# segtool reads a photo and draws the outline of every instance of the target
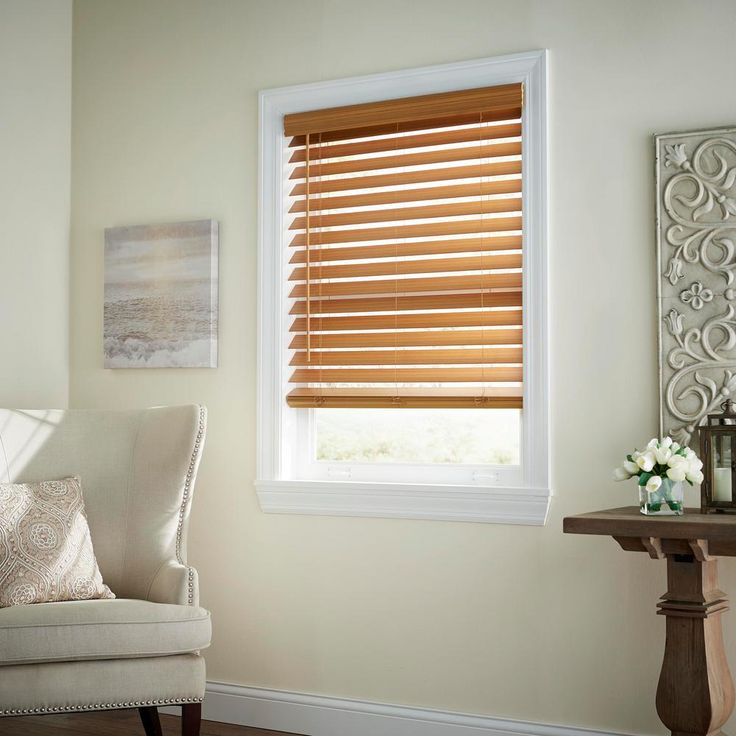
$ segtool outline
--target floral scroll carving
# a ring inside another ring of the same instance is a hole
[[[675,339],[675,345],[666,355],[668,367],[673,371],[666,385],[664,400],[668,410],[679,424],[667,430],[682,444],[687,444],[701,420],[708,413],[713,411],[736,390],[736,365],[731,352],[736,345],[736,320],[733,305],[728,305],[726,312],[709,320],[701,327],[684,328],[684,316],[673,307],[664,318],[669,332]],[[695,409],[685,410],[680,407],[686,399],[695,399]],[[721,374],[720,383],[710,377],[704,369],[714,369]]]
[[[680,297],[681,301],[692,306],[693,309],[698,310],[702,309],[705,304],[713,299],[713,292],[709,289],[704,287],[701,282],[696,281],[687,289],[681,292]]]
[[[681,444],[690,442],[706,414],[717,410],[725,397],[736,395],[736,321],[734,272],[736,268],[736,129],[658,136],[656,140],[657,154],[657,229],[659,280],[660,387],[661,431],[674,435]]]

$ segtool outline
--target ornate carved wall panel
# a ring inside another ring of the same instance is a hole
[[[682,443],[695,442],[698,425],[707,413],[720,410],[719,405],[730,395],[736,397],[736,190],[736,128],[656,136],[658,309],[659,319],[660,408],[660,431],[670,434]]]

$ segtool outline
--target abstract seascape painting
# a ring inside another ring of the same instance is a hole
[[[201,368],[217,367],[218,274],[218,223],[212,219],[178,223],[109,228],[105,230],[104,343],[104,364],[106,368]]]

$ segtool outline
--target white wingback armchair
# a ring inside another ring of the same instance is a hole
[[[211,627],[209,613],[199,606],[197,571],[186,563],[187,529],[194,485],[205,435],[206,409],[192,405],[129,411],[42,410],[0,410],[0,482],[29,482],[80,476],[94,548],[102,575],[118,599],[25,605],[0,609],[0,716],[130,708],[138,708],[147,734],[160,734],[157,705],[183,705],[183,734],[198,735],[205,680],[205,664],[200,652],[210,644]]]

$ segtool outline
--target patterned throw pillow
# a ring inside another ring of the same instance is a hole
[[[60,480],[18,484],[0,484],[0,608],[25,604],[74,600],[112,598],[116,597],[103,582],[94,553],[89,528],[85,514],[80,478],[73,477]]]

